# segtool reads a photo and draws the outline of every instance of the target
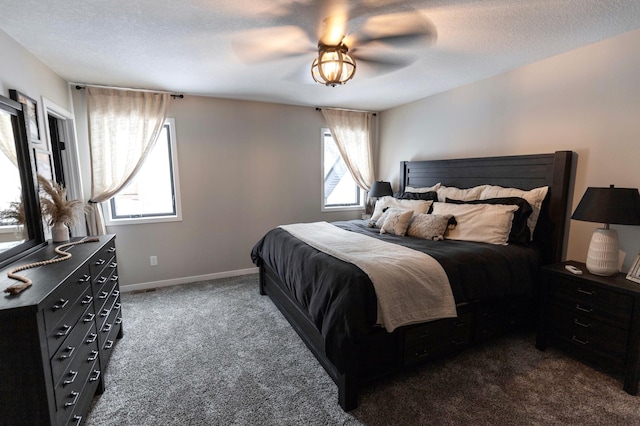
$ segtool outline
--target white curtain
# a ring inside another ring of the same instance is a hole
[[[374,181],[374,173],[372,153],[371,130],[372,113],[352,111],[325,109],[321,110],[344,161],[354,180],[359,187],[365,191],[369,190]]]
[[[10,162],[17,167],[18,163],[17,159],[16,148],[11,117],[9,114],[0,114],[0,153],[6,155]]]
[[[104,235],[106,231],[100,203],[109,200],[129,183],[141,167],[147,155],[152,149],[164,125],[170,100],[170,94],[94,87],[87,86],[87,101],[92,181],[92,189],[88,219],[89,235]]]

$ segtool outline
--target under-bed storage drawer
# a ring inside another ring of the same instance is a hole
[[[431,359],[454,351],[463,346],[471,343],[472,333],[471,319],[472,313],[462,313],[457,318],[445,319],[418,325],[407,329],[404,334],[404,345],[403,364],[406,366],[419,363],[427,359]]]

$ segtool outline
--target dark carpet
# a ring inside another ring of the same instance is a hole
[[[624,393],[620,378],[601,373],[567,357],[551,348],[544,352],[535,350],[533,334],[517,335],[496,339],[484,345],[384,380],[362,391],[357,409],[346,414],[337,403],[337,388],[268,297],[259,295],[257,274],[171,287],[138,294],[123,293],[124,338],[117,343],[105,376],[106,392],[95,398],[86,425],[448,425],[640,425],[640,398]]]

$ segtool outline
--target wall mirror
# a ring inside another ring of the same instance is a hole
[[[40,214],[40,207],[33,165],[33,154],[26,137],[25,127],[23,115],[23,105],[10,99],[0,95],[0,268],[3,267],[45,244],[42,222]]]

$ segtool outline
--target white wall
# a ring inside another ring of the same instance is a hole
[[[38,102],[38,117],[40,132],[44,137],[45,126],[44,121],[44,115],[42,107],[42,96],[67,110],[71,109],[70,98],[67,83],[44,64],[5,33],[0,30],[0,51],[2,55],[0,62],[0,94],[9,98],[9,89],[15,89],[30,97]]]
[[[613,184],[619,187],[640,188],[640,34],[639,30],[532,64],[507,73],[383,112],[381,118],[379,177],[398,185],[399,161],[545,153],[560,150],[572,150],[578,154],[572,213],[588,186],[604,187]],[[592,232],[599,225],[571,220],[567,258],[584,261]],[[622,249],[627,252],[623,270],[627,271],[640,248],[640,227],[613,226],[620,234]]]
[[[254,267],[250,259],[251,248],[269,229],[284,223],[357,218],[360,212],[321,213],[321,198],[320,129],[326,126],[321,113],[313,108],[190,96],[173,100],[168,115],[175,118],[183,217],[181,222],[135,225],[111,226],[107,232],[117,234],[118,263],[122,286],[236,271]],[[73,91],[79,140],[86,139],[86,119],[81,118],[85,110],[84,91]],[[81,160],[86,172],[84,182],[91,182],[88,174],[89,154],[85,145]],[[150,255],[158,256],[158,266],[150,266]]]

